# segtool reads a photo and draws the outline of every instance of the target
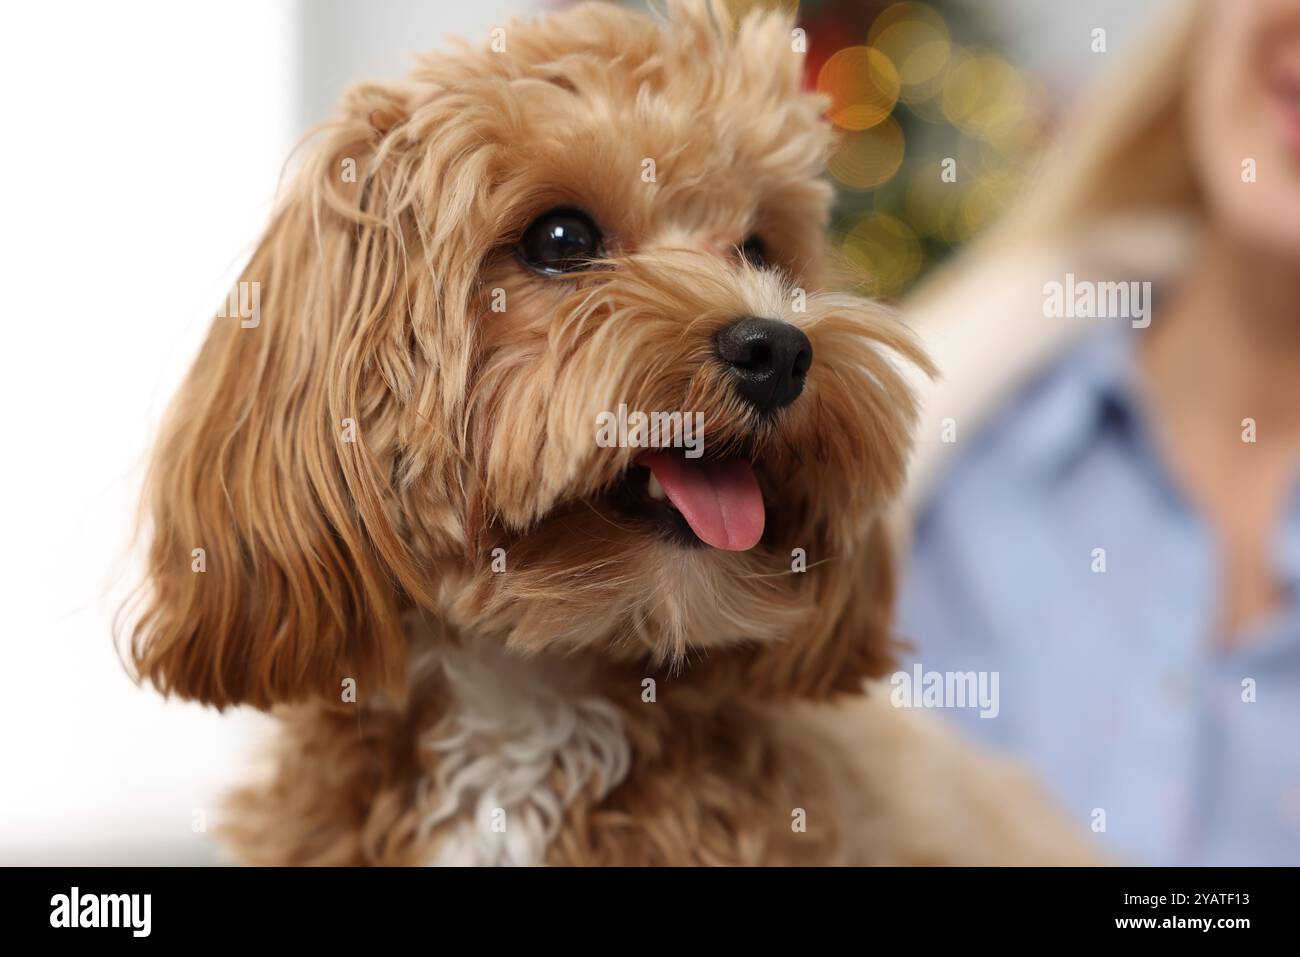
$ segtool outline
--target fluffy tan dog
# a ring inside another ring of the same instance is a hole
[[[227,833],[243,860],[277,863],[463,863],[650,864],[1049,862],[1089,857],[1021,778],[965,751],[920,715],[891,709],[886,695],[862,696],[863,680],[889,670],[892,578],[881,513],[902,480],[914,407],[899,365],[927,365],[903,330],[870,302],[817,291],[831,188],[819,178],[831,138],[819,97],[800,91],[801,60],[783,16],[755,15],[732,27],[721,9],[678,5],[664,22],[607,5],[587,5],[508,29],[492,45],[429,58],[404,84],[356,87],[320,137],[240,281],[249,313],[218,319],[172,410],[152,466],[150,578],[136,609],[130,651],[140,674],[167,692],[213,704],[274,708],[284,723],[274,774],[234,800]],[[655,450],[634,427],[623,447],[599,441],[599,424],[618,408],[668,416]],[[703,424],[702,458],[687,445],[695,421]]]

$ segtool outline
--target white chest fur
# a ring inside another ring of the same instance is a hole
[[[599,797],[615,787],[627,773],[631,753],[619,712],[608,700],[595,694],[571,661],[514,655],[486,640],[438,651],[423,666],[441,669],[450,690],[449,710],[439,722],[422,736],[420,745],[434,753],[436,770],[427,782],[429,811],[424,824],[444,833],[431,865],[540,865],[568,807],[581,793]]]

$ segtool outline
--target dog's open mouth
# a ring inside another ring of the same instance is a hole
[[[668,536],[684,544],[703,544],[724,550],[745,551],[757,544],[763,533],[766,517],[762,494],[750,460],[742,457],[688,459],[680,450],[658,450],[642,455],[628,473],[613,499],[620,509],[633,517],[652,521]]]

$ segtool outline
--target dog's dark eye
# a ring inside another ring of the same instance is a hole
[[[740,247],[740,253],[743,258],[754,267],[760,269],[766,268],[769,264],[766,247],[762,239],[756,235],[750,235]]]
[[[601,255],[601,234],[588,215],[577,209],[562,208],[547,212],[534,221],[525,231],[518,245],[518,254],[527,265],[539,271],[552,274],[568,272],[586,267],[588,261]]]

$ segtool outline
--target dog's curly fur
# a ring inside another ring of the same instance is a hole
[[[889,667],[892,579],[882,511],[902,481],[915,407],[899,365],[928,366],[905,331],[876,304],[819,290],[830,188],[819,176],[832,138],[820,97],[801,91],[801,64],[785,17],[758,13],[733,26],[720,6],[680,3],[662,20],[595,3],[509,27],[504,51],[466,46],[427,59],[405,83],[356,87],[321,133],[241,279],[261,286],[261,323],[218,319],[169,416],[150,472],[151,562],[129,637],[135,668],[163,691],[213,704],[275,709],[284,726],[274,774],[234,799],[227,832],[244,860],[280,863],[552,862],[587,863],[1011,862],[1086,859],[1025,782],[967,752],[926,721],[860,692]],[[746,553],[680,546],[610,505],[639,452],[594,443],[595,416],[622,403],[633,409],[702,411],[711,454],[743,455],[755,464],[768,515],[762,542]],[[816,357],[801,398],[775,416],[761,416],[733,393],[711,343],[725,324],[746,315],[780,318],[805,332]],[[557,205],[588,209],[609,237],[603,261],[573,276],[538,276],[511,252],[531,219]],[[735,247],[756,232],[768,246],[769,269],[746,264]],[[791,572],[793,549],[806,551],[807,572]],[[206,550],[206,572],[191,569],[192,549]],[[351,678],[357,702],[339,693]]]

